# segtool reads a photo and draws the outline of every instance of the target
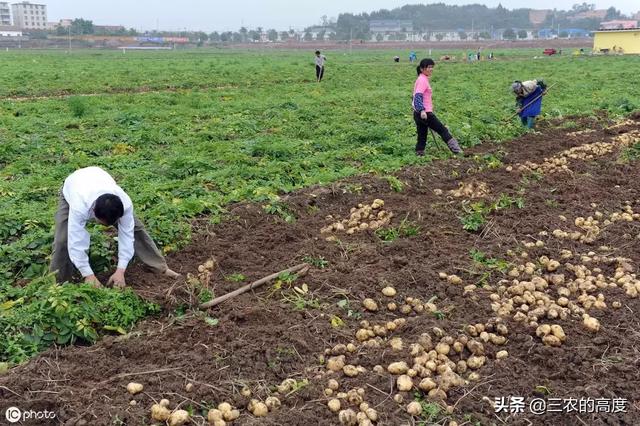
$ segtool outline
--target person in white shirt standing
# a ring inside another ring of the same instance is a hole
[[[318,49],[315,53],[316,57],[315,56],[316,73],[317,83],[321,82],[324,74],[324,64],[326,60],[326,56],[321,54],[321,53]]]
[[[94,220],[106,226],[116,226],[118,230],[118,261],[117,268],[106,284],[118,287],[125,287],[125,271],[130,261],[135,253],[142,262],[157,272],[176,279],[180,275],[168,268],[166,261],[140,221],[134,216],[132,200],[107,172],[98,167],[87,167],[76,171],[67,177],[61,190],[59,204],[55,219],[55,231],[50,272],[55,272],[58,282],[71,281],[74,271],[74,267],[78,269],[86,282],[97,286],[101,285],[89,263],[88,251],[90,246],[90,236],[85,227],[88,221]]]

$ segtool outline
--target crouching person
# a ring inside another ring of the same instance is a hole
[[[546,95],[546,86],[543,80],[531,80],[523,82],[515,81],[512,85],[512,89],[516,97],[516,102],[517,112],[521,120],[522,125],[530,129],[534,129],[535,125],[536,117],[541,114],[542,104],[542,98],[545,93]]]
[[[168,268],[164,258],[140,221],[135,217],[131,199],[107,172],[98,167],[87,167],[76,171],[66,178],[60,194],[59,205],[55,217],[55,231],[50,271],[55,272],[58,282],[71,281],[75,266],[86,282],[96,286],[101,286],[89,263],[88,251],[90,246],[90,235],[85,227],[87,222],[93,220],[106,226],[116,226],[118,230],[118,262],[116,271],[112,274],[107,283],[119,287],[125,287],[125,271],[130,261],[135,253],[142,262],[157,272],[176,279],[180,275]]]

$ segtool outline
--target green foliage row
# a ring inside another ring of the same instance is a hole
[[[54,343],[60,345],[80,341],[88,343],[94,343],[102,332],[115,332],[124,334],[141,318],[158,311],[158,306],[143,301],[131,290],[119,291],[105,288],[97,289],[88,285],[64,285],[56,284],[53,274],[34,280],[24,287],[11,287],[0,293],[0,361],[20,363]]]

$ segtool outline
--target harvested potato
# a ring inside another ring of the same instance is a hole
[[[343,372],[346,376],[351,377],[356,377],[359,373],[358,369],[355,366],[351,365],[345,365],[343,368]]]
[[[332,390],[334,390],[334,391],[339,389],[339,385],[338,381],[334,379],[330,379],[328,382],[327,387]]]
[[[252,410],[250,410],[254,416],[259,417],[265,417],[268,413],[268,408],[266,404],[262,402],[254,402],[252,406]]]
[[[165,407],[159,404],[154,404],[151,408],[151,416],[153,420],[164,422],[168,420],[171,414],[171,412]]]
[[[600,328],[600,323],[596,318],[588,316],[586,313],[583,320],[583,325],[590,331],[594,332],[598,332]]]
[[[339,399],[330,399],[327,404],[329,409],[333,412],[337,412],[340,411],[341,407],[341,403]]]
[[[477,369],[483,366],[486,360],[487,359],[483,356],[477,356],[473,355],[467,359],[467,366],[472,369]]]
[[[181,426],[189,422],[190,418],[190,414],[185,410],[177,410],[172,413],[171,414],[168,420],[168,422],[169,426]]]
[[[281,402],[278,398],[274,396],[266,397],[265,404],[269,410],[270,411],[277,409],[281,406]]]
[[[392,349],[394,351],[402,351],[403,349],[403,342],[401,338],[394,338],[389,341],[389,345]]]
[[[424,378],[420,383],[418,386],[423,391],[427,392],[437,387],[436,383],[430,378]]]
[[[126,387],[127,391],[132,395],[142,392],[142,391],[144,387],[143,385],[139,383],[131,382]]]
[[[458,285],[462,283],[462,279],[456,275],[449,275],[447,278],[448,283],[455,285]]]
[[[402,361],[398,362],[395,362],[390,364],[387,368],[388,372],[395,375],[401,375],[407,372],[409,368],[406,362]]]
[[[420,403],[416,401],[413,401],[407,405],[406,409],[409,414],[413,416],[419,416],[422,412],[422,407]]]
[[[207,415],[207,419],[209,423],[213,423],[216,421],[223,420],[223,412],[217,409],[210,409]]]
[[[496,359],[500,360],[508,357],[508,352],[505,350],[503,350],[496,353]]]
[[[343,355],[339,355],[341,356],[331,357],[327,362],[327,369],[332,371],[337,372],[343,369],[345,365],[345,356]],[[277,390],[281,393],[285,393],[289,391],[290,389],[283,391],[285,392],[280,392],[280,389]]]
[[[240,416],[240,411],[236,409],[231,410],[223,413],[223,417],[225,421],[232,422],[239,418]]]
[[[553,334],[549,334],[542,337],[542,340],[545,345],[550,346],[560,346],[561,344],[561,340]]]
[[[167,399],[161,399],[159,403],[159,405],[160,405],[166,408],[169,408],[170,404],[170,401]]]
[[[566,341],[566,336],[561,326],[556,324],[552,325],[551,326],[551,333],[555,336],[562,342]]]
[[[246,397],[250,397],[252,394],[251,389],[247,387],[243,387],[243,389],[241,391],[241,395]]]
[[[413,387],[413,380],[407,375],[402,375],[397,378],[397,387],[399,391],[410,391]]]
[[[382,292],[384,296],[389,297],[393,297],[397,294],[396,289],[390,286],[386,286],[388,287],[383,288]]]
[[[230,404],[226,402],[223,402],[218,405],[217,409],[223,413],[230,411],[233,409],[231,405],[232,404]]]
[[[339,420],[342,425],[349,426],[353,426],[357,425],[358,422],[356,413],[351,409],[347,409],[339,412]]]

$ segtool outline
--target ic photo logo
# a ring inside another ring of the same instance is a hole
[[[17,407],[8,407],[5,412],[5,417],[8,422],[13,424],[22,421],[22,422],[37,421],[48,420],[56,418],[56,413],[53,411],[46,410],[41,410],[37,411],[35,410],[23,411]]]
[[[21,420],[22,416],[22,413],[20,409],[16,407],[10,407],[6,409],[5,416],[6,420],[10,423],[16,423]]]

